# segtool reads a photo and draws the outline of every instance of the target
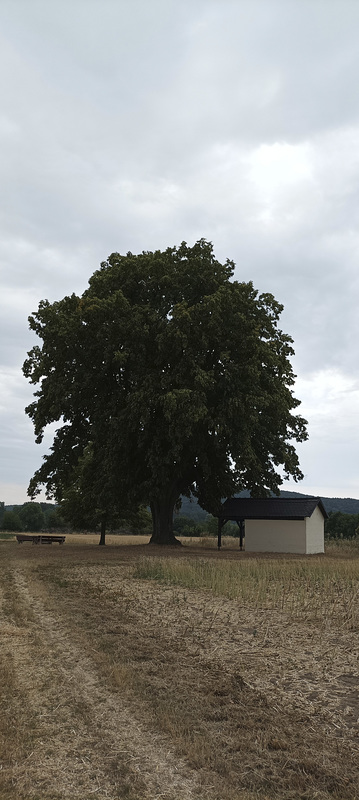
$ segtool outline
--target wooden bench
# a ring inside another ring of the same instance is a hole
[[[16,537],[18,543],[21,544],[26,541],[30,541],[34,544],[51,544],[55,541],[61,545],[65,542],[66,536],[64,535],[35,534],[17,534]]]
[[[39,536],[23,534],[17,534],[16,537],[18,543],[20,544],[27,541],[31,541],[33,543],[38,543],[40,537]]]
[[[66,536],[60,535],[41,535],[40,538],[40,543],[45,544],[53,544],[51,543],[56,542],[62,545],[65,541]]]

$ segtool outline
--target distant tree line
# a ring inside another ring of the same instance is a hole
[[[330,512],[327,520],[325,520],[325,539],[352,539],[359,535],[359,514],[354,514],[344,513],[340,511]]]
[[[216,536],[218,532],[218,518],[211,515],[207,514],[204,519],[198,519],[198,517],[191,517],[181,513],[174,516],[173,529],[177,535],[186,537],[205,536]],[[229,536],[239,536],[239,529],[236,523],[232,522],[228,522],[224,530],[224,535]]]
[[[0,530],[11,532],[30,532],[65,530],[87,530],[96,531],[99,527],[99,523],[89,518],[84,526],[79,517],[78,524],[71,524],[67,514],[68,509],[65,503],[63,507],[48,503],[28,502],[22,505],[15,505],[11,509],[6,508],[4,502],[0,501]],[[218,528],[217,518],[208,514],[200,518],[196,513],[198,507],[194,506],[194,516],[189,516],[186,507],[185,511],[175,514],[173,525],[174,532],[179,536],[185,537],[208,536],[216,536]],[[337,511],[329,513],[328,518],[325,522],[325,539],[352,539],[359,535],[359,514],[351,514]],[[133,514],[131,518],[123,519],[118,518],[113,520],[112,532],[126,532],[136,534],[146,534],[151,532],[151,521],[149,512],[142,508],[138,514]],[[233,522],[228,522],[225,528],[225,536],[239,536],[238,526]]]
[[[58,530],[64,528],[66,524],[59,511],[54,504],[46,503],[28,502],[21,505],[14,505],[8,510],[2,501],[0,504],[0,529],[12,532],[27,532],[25,531],[38,532],[44,530]]]
[[[83,516],[78,512],[77,517],[66,502],[59,506],[49,503],[28,502],[21,505],[15,505],[7,509],[4,502],[0,502],[0,530],[10,532],[32,532],[66,530],[97,532],[101,526],[99,519],[95,514]],[[142,508],[137,512],[126,518],[113,517],[112,524],[109,529],[114,532],[123,532],[137,534],[151,532],[151,520],[149,512]]]
[[[6,508],[4,502],[0,502],[0,529],[9,532],[34,532],[60,530],[97,531],[99,524],[98,520],[79,516],[77,524],[72,509],[70,515],[67,503],[56,505],[49,503],[28,502],[24,504]],[[186,537],[201,536],[213,536],[217,535],[218,522],[216,518],[208,514],[200,521],[196,516],[192,517],[181,513],[176,513],[174,521],[174,529],[177,535]],[[126,519],[114,518],[112,528],[113,532],[126,532],[136,534],[151,534],[151,519],[148,510],[142,508],[141,511]],[[238,536],[238,526],[234,523],[228,523],[226,527],[226,536]]]

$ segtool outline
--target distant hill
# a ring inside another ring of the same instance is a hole
[[[359,499],[350,498],[324,497],[320,497],[327,512],[331,512],[339,511],[343,513],[354,514],[359,514]],[[194,497],[188,498],[182,496],[182,505],[179,514],[185,516],[189,517],[197,521],[202,521],[207,517],[207,512],[203,510]],[[280,496],[284,498],[295,498],[314,497],[312,495],[284,490],[280,492]],[[41,503],[42,510],[45,512],[56,509],[56,504],[47,503]],[[242,497],[250,497],[250,491],[244,491],[235,496]],[[13,510],[14,505],[5,505],[4,510]]]
[[[359,514],[359,499],[349,498],[327,497],[320,497],[327,512],[327,513],[331,512],[339,511],[343,513],[354,514]],[[312,495],[307,495],[295,492],[280,491],[280,496],[285,497],[303,497],[314,496]]]
[[[339,511],[343,513],[354,514],[359,514],[359,499],[350,498],[320,497],[327,512],[331,512]],[[204,520],[207,514],[199,505],[195,498],[182,497],[182,505],[180,511],[180,515],[188,516],[197,521]],[[287,498],[297,498],[312,497],[314,496],[298,492],[286,491],[284,490],[280,492],[280,497]],[[250,491],[243,491],[235,496],[242,497],[250,497]]]

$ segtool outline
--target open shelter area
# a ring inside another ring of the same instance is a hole
[[[246,539],[246,549],[250,552],[277,552],[307,554],[324,553],[324,522],[328,515],[320,498],[284,498],[280,497],[256,498],[233,497],[227,499],[223,504],[218,519],[218,549],[220,549],[223,528],[228,521],[235,521],[239,527],[240,545],[242,549],[244,535]]]
[[[64,546],[35,546],[28,541],[19,546],[15,540],[0,540],[1,742],[0,800],[123,800],[310,800],[355,800],[359,798],[358,605],[359,547],[353,542],[332,543],[322,555],[251,554],[239,551],[238,541],[224,539],[222,552],[216,550],[216,540],[183,540],[184,548],[148,547],[148,537],[108,537],[107,547],[97,547],[98,536],[67,535]]]

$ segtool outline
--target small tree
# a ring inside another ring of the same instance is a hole
[[[42,530],[44,525],[45,519],[40,503],[28,502],[17,508],[16,510],[20,518],[22,525],[22,529],[26,531],[32,531],[37,532]]]
[[[75,528],[95,530],[100,527],[100,545],[105,545],[106,539],[106,528],[114,528],[119,526],[124,522],[138,524],[140,520],[138,507],[130,509],[121,501],[120,484],[117,479],[116,470],[110,468],[110,459],[102,442],[95,441],[87,445],[72,472],[72,478],[69,486],[63,489],[63,495],[60,505],[60,511],[65,520],[69,521]]]
[[[116,470],[109,469],[109,462],[104,451],[102,444],[92,442],[88,445],[73,472],[73,479],[71,485],[64,491],[62,500],[60,504],[60,514],[77,529],[100,529],[99,545],[106,545],[106,530],[113,530],[126,526],[138,531],[143,527],[148,527],[148,513],[145,508],[135,506],[130,508],[122,502],[121,488],[116,475]]]
[[[5,531],[16,532],[20,532],[23,528],[22,523],[19,515],[14,511],[6,510],[3,515],[1,525],[1,529]]]

